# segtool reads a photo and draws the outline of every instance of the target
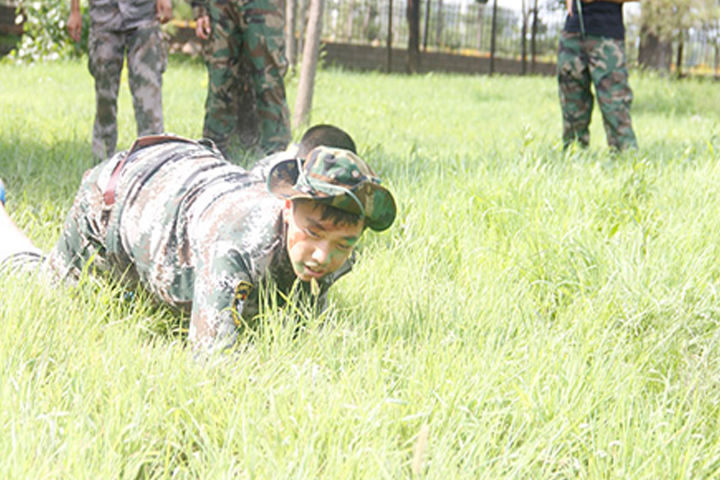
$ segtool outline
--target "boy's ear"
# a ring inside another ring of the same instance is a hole
[[[282,210],[283,219],[286,224],[289,220],[290,215],[292,211],[292,202],[290,199],[286,199]]]

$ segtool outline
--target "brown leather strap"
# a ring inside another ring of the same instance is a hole
[[[169,135],[151,135],[137,138],[129,149],[125,154],[123,158],[117,163],[110,177],[104,193],[104,201],[107,207],[114,204],[116,199],[116,189],[119,178],[128,158],[136,151],[145,147],[155,145],[172,141],[185,143],[198,144],[196,141],[177,136]]]
[[[111,175],[105,190],[104,195],[104,201],[106,206],[112,206],[115,202],[115,191],[120,173],[128,157],[127,152],[122,159],[117,163]]]

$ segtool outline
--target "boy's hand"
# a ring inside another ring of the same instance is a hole
[[[67,24],[67,29],[70,36],[74,41],[79,42],[80,40],[82,29],[82,16],[80,11],[71,11]]]
[[[156,0],[156,16],[158,20],[161,24],[164,24],[171,20],[173,15],[172,10],[171,0]]]
[[[204,16],[198,17],[196,21],[196,36],[203,40],[207,40],[209,36],[211,30],[209,16],[205,14]]]

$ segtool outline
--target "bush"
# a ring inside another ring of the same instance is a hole
[[[35,0],[31,1],[22,0],[18,9],[19,15],[24,15],[24,33],[20,44],[11,56],[18,60],[30,62],[41,60],[53,60],[80,55],[86,45],[88,20],[86,7],[82,9],[84,19],[82,40],[79,46],[69,36],[66,30],[66,25],[69,14],[69,2],[65,0]]]
[[[90,22],[88,5],[81,4],[81,11],[83,18],[83,25],[80,42],[76,43],[70,37],[66,29],[67,21],[70,11],[70,2],[66,0],[20,0],[18,15],[24,17],[24,33],[18,47],[11,53],[10,57],[20,61],[28,62],[52,60],[63,58],[80,57],[87,49],[87,44]],[[176,19],[187,20],[192,20],[192,12],[188,1],[173,0],[173,14]],[[168,25],[164,29],[171,29]]]

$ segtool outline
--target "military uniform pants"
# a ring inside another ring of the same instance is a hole
[[[263,154],[284,150],[291,140],[290,122],[283,77],[287,69],[284,41],[284,0],[209,0],[208,9],[212,30],[209,40],[209,54],[207,60],[209,80],[203,136],[212,139],[221,150],[226,151],[230,145],[246,135],[238,135],[238,117],[249,113],[249,108],[238,104],[239,90],[243,87],[240,76],[241,62],[248,62],[251,70],[251,87],[254,92],[255,104],[259,125],[259,148]],[[242,145],[246,149],[254,146]]]
[[[0,272],[7,268],[14,271],[31,272],[39,273],[53,281],[60,281],[78,279],[82,271],[90,267],[94,270],[99,269],[107,269],[106,252],[106,236],[108,228],[109,211],[105,205],[103,196],[104,190],[117,163],[123,156],[119,154],[109,160],[101,163],[85,173],[72,206],[66,217],[61,235],[54,248],[46,254],[39,250],[16,253],[0,262]]]
[[[95,158],[102,161],[115,153],[117,141],[117,99],[121,74],[125,56],[127,57],[129,86],[132,94],[138,136],[162,133],[164,129],[162,107],[162,76],[167,64],[167,58],[159,27],[155,25],[124,31],[97,31],[91,30],[88,42],[89,54],[89,69],[95,80],[96,102],[96,115],[93,130],[92,148]]]
[[[583,146],[590,144],[589,128],[593,105],[593,97],[590,84],[594,85],[598,103],[602,114],[609,147],[621,150],[637,147],[637,141],[632,128],[630,112],[633,95],[628,83],[628,72],[626,67],[624,45],[623,41],[604,37],[588,36],[583,39],[580,34],[563,32],[560,41],[558,60],[558,75],[560,98],[563,117],[563,143],[565,148],[576,140]]]

